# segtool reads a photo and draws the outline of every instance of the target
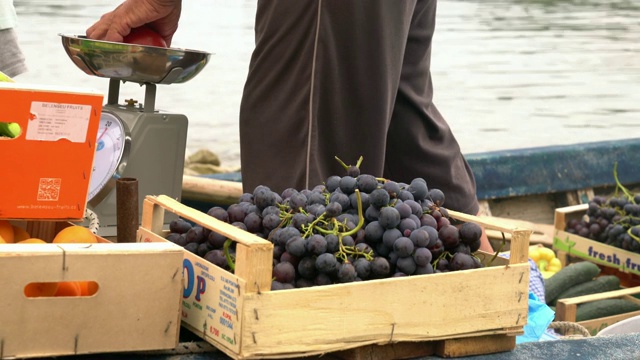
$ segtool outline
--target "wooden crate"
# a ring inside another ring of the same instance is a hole
[[[567,256],[575,257],[618,270],[624,273],[628,273],[636,275],[640,275],[640,254],[628,251],[593,240],[569,233],[565,231],[567,222],[573,219],[579,219],[586,214],[588,208],[588,204],[583,204],[579,205],[571,206],[556,209],[554,222],[555,230],[553,248],[557,253],[566,266]]]
[[[0,299],[0,359],[21,358],[145,350],[172,349],[177,346],[180,326],[182,281],[180,273],[184,253],[179,246],[168,243],[143,244],[139,243],[110,243],[102,237],[99,244],[0,244],[0,272],[2,280],[2,295]],[[57,282],[62,281],[96,281],[100,289],[92,296],[26,298],[23,288],[31,282]],[[30,221],[26,225],[32,236],[49,242],[59,230],[72,224],[65,222],[52,222]]]
[[[167,211],[226,236],[237,242],[235,274],[228,272],[187,251],[185,255],[183,273],[185,281],[182,320],[184,326],[235,359],[286,358],[330,353],[345,354],[346,358],[369,358],[366,353],[391,354],[396,358],[435,354],[452,357],[512,350],[515,346],[515,335],[522,334],[527,320],[529,276],[528,250],[530,230],[505,227],[490,220],[452,212],[452,216],[464,221],[476,221],[490,228],[507,232],[512,235],[510,260],[496,257],[492,266],[479,269],[399,278],[393,278],[270,292],[273,244],[268,241],[184,205],[166,196],[146,196],[139,239],[146,242],[165,242],[164,215]],[[482,258],[488,263],[494,254],[483,254]]]
[[[563,299],[558,300],[556,306],[556,314],[555,321],[559,321],[576,322],[577,305],[603,299],[619,298],[628,300],[640,304],[640,300],[632,295],[640,294],[640,287],[629,288],[601,293]],[[633,312],[577,322],[588,330],[591,335],[594,336],[603,329],[618,322],[635,316],[640,315],[640,311],[633,311]]]

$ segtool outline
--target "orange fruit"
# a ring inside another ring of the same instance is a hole
[[[46,243],[44,240],[36,238],[28,238],[26,239],[15,242],[18,244],[27,243]]]
[[[59,284],[56,282],[33,282],[35,283],[30,283],[24,288],[24,292],[25,296],[30,297],[49,297],[54,296],[58,289]]]
[[[14,232],[13,225],[7,220],[0,220],[0,243],[13,243],[14,241]]]
[[[78,281],[70,281],[68,282],[59,282],[57,290],[53,296],[59,297],[68,296],[81,296],[81,287]]]
[[[53,239],[52,243],[97,243],[97,237],[87,228],[80,226],[70,226],[61,230]]]
[[[31,238],[30,234],[24,229],[23,228],[19,226],[13,225],[14,235],[14,242],[17,242]]]
[[[98,286],[96,282],[92,281],[81,281],[77,283],[79,283],[81,292],[81,296],[89,296],[93,295],[97,292],[98,288]]]

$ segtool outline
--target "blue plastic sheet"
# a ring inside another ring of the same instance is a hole
[[[528,317],[527,324],[523,327],[524,334],[516,337],[516,343],[530,342],[535,341],[540,341],[543,337],[549,325],[553,320],[555,316],[555,312],[547,305],[538,298],[533,292],[529,292],[528,309]]]

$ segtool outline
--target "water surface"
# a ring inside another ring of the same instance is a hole
[[[465,153],[640,137],[640,41],[640,6],[632,1],[578,0],[440,0],[433,56],[433,72],[436,104],[450,123]],[[209,65],[194,79],[184,84],[158,85],[156,106],[165,111],[184,114],[189,118],[188,151],[207,148],[219,154],[225,166],[239,166],[238,114],[240,100],[253,43],[254,0],[209,0],[205,1],[185,1],[181,26],[174,39],[174,46],[214,52]],[[120,1],[104,0],[15,0],[20,22],[18,32],[31,72],[16,79],[22,82],[93,87],[107,93],[109,80],[87,75],[74,66],[62,48],[59,34],[81,35],[100,15],[116,6]],[[138,85],[126,83],[121,87],[121,97],[143,98],[145,92]]]

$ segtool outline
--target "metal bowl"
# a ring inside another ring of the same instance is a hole
[[[167,84],[186,82],[196,76],[207,64],[211,54],[206,52],[176,48],[167,48],[93,40],[89,39],[84,36],[65,35],[60,34],[65,51],[75,65],[89,75],[140,83]]]

